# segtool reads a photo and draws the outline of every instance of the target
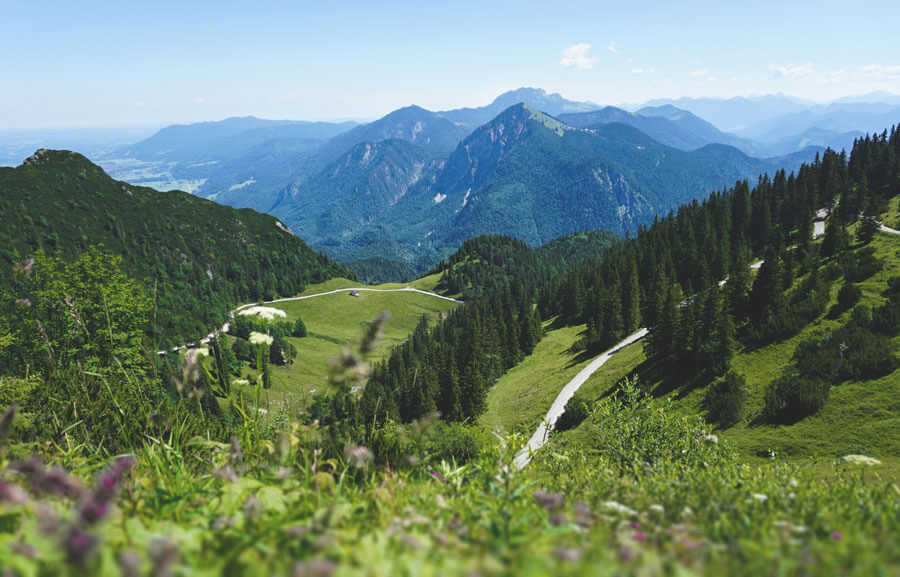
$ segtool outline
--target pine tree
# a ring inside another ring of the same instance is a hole
[[[638,278],[637,266],[632,262],[629,274],[625,284],[625,292],[623,296],[623,325],[625,334],[630,334],[636,330],[640,325],[640,288]]]
[[[863,217],[857,230],[857,239],[862,243],[867,244],[871,242],[880,226],[878,219],[877,201],[871,197],[867,206]]]
[[[713,350],[712,365],[713,371],[718,374],[724,374],[730,367],[732,358],[736,349],[735,328],[731,315],[727,310],[723,310],[720,315],[719,319],[719,323],[716,329],[716,342]]]
[[[765,310],[778,304],[782,289],[781,283],[783,276],[781,264],[774,251],[770,249],[766,253],[766,258],[760,268],[752,287],[749,297],[748,312],[751,323],[760,324],[765,318]]]
[[[821,247],[820,253],[823,258],[828,258],[844,251],[849,247],[849,235],[843,222],[835,214],[829,221]]]

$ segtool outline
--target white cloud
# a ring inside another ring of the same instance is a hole
[[[819,86],[823,86],[844,83],[848,76],[847,72],[842,69],[836,70],[816,71],[811,61],[801,65],[787,64],[789,65],[769,65],[775,78],[798,81]]]
[[[606,49],[608,51],[614,54],[618,55],[620,53],[619,52],[615,45],[615,41],[610,41]]]
[[[795,65],[791,64],[787,65],[771,65],[769,68],[773,70],[776,77],[791,79],[804,79],[812,77],[814,74],[812,61],[802,65]]]
[[[696,69],[690,72],[690,76],[697,78],[700,78],[709,74],[710,70],[707,68],[703,68],[701,69]]]
[[[579,43],[568,46],[564,51],[560,63],[563,67],[575,67],[584,70],[592,69],[596,59],[590,55],[591,46],[586,43]]]
[[[867,77],[872,77],[878,80],[886,80],[900,78],[900,66],[892,65],[887,66],[879,64],[870,64],[860,68],[860,72]]]
[[[646,74],[656,74],[656,70],[653,68],[643,68],[637,67],[639,68],[634,68],[632,69],[632,73],[637,75]]]
[[[830,70],[817,76],[816,82],[821,85],[828,84],[835,84],[842,83],[848,75],[843,69],[840,70]]]
[[[192,99],[193,104],[194,103],[199,104],[203,104],[207,102],[205,98],[199,97]]]

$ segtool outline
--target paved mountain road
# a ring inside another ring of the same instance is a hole
[[[345,292],[349,293],[350,291],[363,292],[414,292],[457,303],[462,303],[463,301],[435,293],[408,286],[403,288],[391,289],[380,289],[365,287],[356,287],[337,289],[330,291],[303,296],[282,298],[263,302],[266,305],[286,302],[303,300]],[[225,333],[229,330],[230,324],[236,313],[244,309],[255,306],[260,306],[260,303],[248,303],[240,306],[232,310],[229,314],[228,322],[227,320],[220,329],[211,333],[199,341],[200,344],[208,344],[211,338],[220,333]],[[177,352],[194,346],[194,343],[189,343],[167,350],[157,351],[157,355],[164,355],[170,352]]]

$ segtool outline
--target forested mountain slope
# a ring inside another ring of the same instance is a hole
[[[248,209],[236,210],[180,191],[162,192],[115,181],[83,156],[67,151],[39,150],[18,168],[0,168],[0,244],[3,248],[0,277],[4,288],[11,288],[13,264],[42,250],[72,259],[94,245],[102,245],[102,251],[121,256],[127,273],[143,281],[154,296],[157,309],[152,334],[160,343],[178,342],[207,333],[212,326],[219,326],[235,303],[282,295],[294,295],[308,283],[353,274],[320,254],[315,253],[274,218]]]

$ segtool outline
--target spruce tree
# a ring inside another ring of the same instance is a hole
[[[849,235],[842,221],[835,214],[829,221],[825,233],[823,241],[821,246],[820,253],[823,258],[828,258],[838,254],[846,250],[849,246]]]

